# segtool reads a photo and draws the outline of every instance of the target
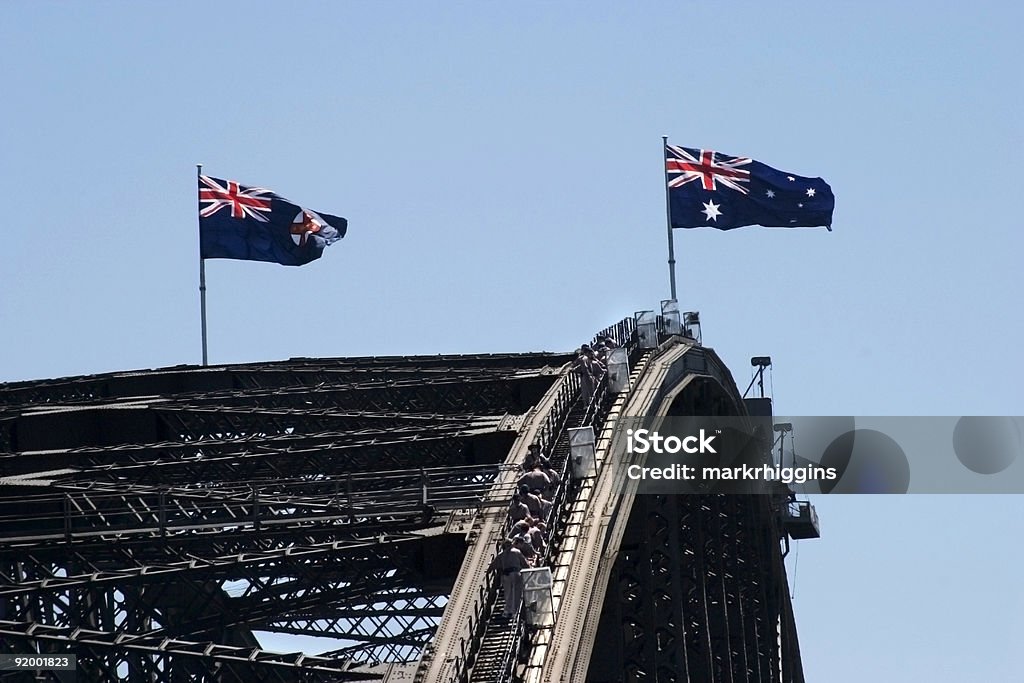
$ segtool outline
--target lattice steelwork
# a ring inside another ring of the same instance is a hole
[[[610,667],[623,673],[618,680],[633,682],[645,681],[768,682],[803,683],[793,627],[793,619],[776,532],[768,522],[773,516],[771,497],[750,495],[678,496],[638,496],[612,573],[595,645],[589,680],[600,681]]]
[[[521,420],[559,377],[570,357],[553,354],[416,358],[303,359],[271,364],[206,368],[189,367],[0,385],[0,653],[75,652],[79,658],[79,681],[329,681],[382,679],[381,662],[414,662],[436,628],[465,550],[465,534],[448,528],[451,515],[477,508],[504,462]],[[261,647],[257,633],[332,637],[337,647],[319,656],[276,654]],[[36,680],[29,674],[0,673],[0,680]]]
[[[522,621],[500,621],[499,577],[490,571],[480,583],[462,587],[474,598],[464,625],[444,648],[437,630],[456,585],[481,518],[503,514],[510,490],[502,488],[517,437],[533,433],[565,475],[569,473],[567,427],[603,424],[614,399],[603,381],[587,401],[565,353],[387,358],[315,359],[210,368],[186,367],[0,385],[0,653],[76,653],[81,681],[422,681],[431,661],[446,671],[444,681],[538,681],[542,666],[532,656],[545,634]],[[582,631],[593,638],[585,680],[708,683],[804,683],[779,544],[778,507],[784,496],[638,496],[625,524],[600,611]],[[725,366],[696,347],[680,367],[710,380],[679,399],[679,410],[734,414],[740,403]],[[556,551],[582,542],[562,543],[583,483],[566,475],[554,498],[550,544]],[[316,656],[265,649],[267,634],[329,638]],[[0,681],[60,680],[53,674],[0,673]],[[629,319],[608,332],[625,341],[634,329]],[[633,365],[642,355],[633,341],[628,345]]]

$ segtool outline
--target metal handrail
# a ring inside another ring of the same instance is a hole
[[[548,544],[537,562],[537,566],[550,566],[554,559],[553,548],[560,539],[562,530],[558,517],[567,501],[575,498],[580,488],[580,480],[572,476],[571,456],[563,464],[562,479],[553,499],[551,509],[545,522],[549,530]],[[515,658],[529,639],[528,623],[521,617],[521,610],[512,625],[512,639],[513,647],[507,648],[495,683],[503,683],[513,680]],[[582,422],[584,426],[590,425],[599,430],[607,413],[603,408],[607,394],[607,374],[601,379],[585,412]]]
[[[573,371],[564,376],[551,408],[538,431],[536,442],[542,451],[550,454],[562,438],[568,438],[566,431],[569,416],[579,400],[581,385],[579,376]],[[497,594],[500,589],[500,577],[497,571],[491,570],[485,575],[486,600],[475,605],[470,620],[468,651],[464,650],[455,665],[455,679],[461,683],[466,683],[477,653],[492,615]],[[549,542],[537,564],[549,564],[552,557],[552,548],[561,531],[558,516],[568,500],[574,499],[578,492],[579,483],[571,474],[571,457],[567,457],[562,466],[561,479],[552,499],[552,504],[546,520]],[[511,642],[516,645],[507,650],[499,668],[498,681],[509,681],[513,673],[515,656],[521,648],[527,635],[525,620],[517,613],[511,625],[513,636]],[[596,345],[599,336],[609,336],[626,347],[631,359],[636,349],[634,318],[627,318],[600,331],[592,340],[591,344]],[[607,414],[603,408],[607,394],[607,372],[595,388],[594,394],[585,409],[582,423],[599,428]],[[511,519],[506,517],[501,530],[501,536],[506,538],[512,527]],[[498,553],[499,541],[494,550]]]
[[[562,468],[561,479],[554,495],[548,517],[545,521],[548,529],[548,542],[537,563],[538,566],[550,566],[554,559],[554,549],[556,542],[561,540],[562,531],[559,516],[568,500],[574,500],[580,488],[580,480],[572,476],[571,456],[566,458]],[[503,683],[513,680],[515,659],[529,638],[528,625],[519,611],[512,625],[512,639],[513,647],[507,649],[498,673],[497,683]],[[599,381],[581,420],[582,426],[593,426],[595,433],[599,432],[608,413],[607,404],[607,371]],[[631,333],[635,328],[635,319],[628,318],[598,333],[594,338],[595,345],[599,336],[604,335],[611,336],[627,348],[627,352],[631,357],[636,349],[636,342]],[[570,411],[566,411],[562,424],[562,434]]]

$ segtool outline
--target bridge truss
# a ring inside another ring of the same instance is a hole
[[[625,515],[616,553],[596,561],[604,579],[588,611],[565,609],[564,623],[582,619],[572,665],[553,648],[557,631],[533,628],[525,618],[498,625],[499,578],[485,570],[507,525],[505,511],[526,445],[538,442],[564,472],[551,517],[552,549],[544,559],[563,579],[563,597],[573,594],[566,551],[589,533],[582,521],[598,482],[572,478],[566,429],[589,425],[609,440],[629,396],[614,395],[603,382],[591,396],[585,396],[568,354],[529,354],[323,359],[201,368],[192,366],[0,385],[0,654],[75,653],[80,681],[542,681],[557,669],[587,681],[802,681],[772,500],[750,497],[647,499]],[[629,344],[634,388],[657,351],[637,349],[632,319],[607,330]],[[0,681],[67,680],[54,673],[0,672]]]

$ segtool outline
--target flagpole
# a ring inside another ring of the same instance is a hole
[[[662,154],[662,163],[665,170],[664,179],[666,210],[668,249],[668,263],[670,282],[671,300],[677,300],[676,291],[675,263],[674,248],[674,238],[672,225],[668,183],[669,179],[666,161],[667,154],[667,136],[662,136],[663,143]]]
[[[199,283],[201,314],[202,363],[204,367],[208,365],[207,332],[206,299],[205,264],[205,260],[202,255],[201,223],[200,225],[199,276]],[[202,164],[197,164],[197,194],[198,192],[198,180],[202,173]],[[197,221],[201,219],[197,211]]]

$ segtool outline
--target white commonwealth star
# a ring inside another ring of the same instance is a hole
[[[713,220],[717,222],[717,218],[722,212],[718,210],[721,205],[717,205],[710,199],[709,202],[702,205],[706,208],[702,212],[707,216],[707,220]]]
[[[774,191],[769,189],[769,190],[766,191],[766,196],[769,198],[774,198],[775,194]]]
[[[806,193],[808,197],[813,197],[815,196],[815,192],[814,188],[811,188],[807,189]]]

